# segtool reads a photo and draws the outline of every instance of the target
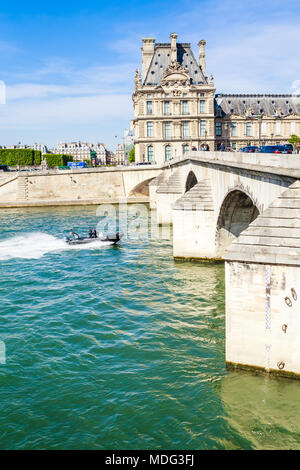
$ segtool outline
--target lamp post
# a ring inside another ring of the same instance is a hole
[[[18,165],[18,171],[20,171],[20,159],[19,150],[21,143],[22,142],[18,142],[18,149],[17,153]]]
[[[224,130],[225,146],[225,152],[227,149],[227,138],[228,124],[226,121],[224,124]]]
[[[271,133],[271,146],[273,142],[273,133]]]
[[[262,115],[259,115],[257,119],[258,119],[259,129],[259,149],[261,146],[261,135],[262,119]]]

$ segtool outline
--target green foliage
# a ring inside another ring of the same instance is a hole
[[[297,143],[300,142],[300,137],[296,136],[298,135],[293,134],[293,136],[292,134],[289,140],[289,143],[293,144],[295,150],[297,147]]]
[[[128,159],[129,163],[131,163],[135,162],[135,147],[133,147],[129,153],[129,157]]]
[[[41,151],[34,150],[33,153],[34,151],[34,164],[36,165],[40,165],[41,163],[42,158],[41,153]]]
[[[59,154],[45,154],[44,157],[46,160],[48,167],[52,168],[55,167],[62,166],[66,166],[68,162],[69,162],[73,161],[73,157],[71,155]]]
[[[31,149],[0,149],[0,164],[5,164],[11,166],[18,166],[16,165],[25,166],[29,166],[34,165],[35,159],[35,151]],[[37,161],[38,159],[38,155],[36,155]]]

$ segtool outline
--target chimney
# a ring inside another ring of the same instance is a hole
[[[142,51],[142,80],[144,81],[145,78],[149,68],[150,63],[154,53],[154,47],[155,39],[153,38],[142,38],[143,45],[141,49]]]
[[[205,53],[205,49],[206,41],[204,40],[200,40],[198,44],[199,48],[199,64],[201,68],[204,75],[205,77],[206,73],[206,66]]]
[[[177,61],[177,49],[176,42],[178,35],[179,34],[173,33],[170,35],[171,47],[171,62],[173,61]]]

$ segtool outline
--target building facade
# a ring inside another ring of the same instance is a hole
[[[107,164],[108,151],[103,143],[95,143],[97,144],[82,142],[78,141],[78,142],[63,143],[59,143],[55,152],[70,155],[72,155],[74,160],[77,161],[90,160],[90,155],[91,151],[97,152],[96,153],[97,164]]]
[[[114,159],[114,163],[118,165],[124,165],[125,163],[125,148],[124,144],[118,144],[117,149],[115,153]]]
[[[136,70],[133,95],[134,111],[133,127],[135,138],[135,156],[137,163],[144,162],[159,163],[180,157],[190,150],[201,149],[205,144],[211,150],[217,150],[222,143],[228,148],[236,150],[243,146],[287,142],[292,134],[300,135],[300,97],[293,95],[234,95],[215,94],[213,76],[206,77],[205,40],[198,42],[199,51],[198,62],[194,57],[190,43],[177,43],[177,33],[171,33],[169,43],[155,43],[155,38],[143,38],[142,55],[142,72]]]

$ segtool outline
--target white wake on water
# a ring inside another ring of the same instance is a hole
[[[57,238],[48,234],[40,232],[35,232],[31,233],[25,233],[21,235],[15,236],[0,242],[0,261],[16,258],[31,259],[38,259],[48,253],[57,252],[64,250],[82,250],[99,248],[108,245],[100,241],[93,243],[93,246],[80,245],[70,246],[61,238]]]

